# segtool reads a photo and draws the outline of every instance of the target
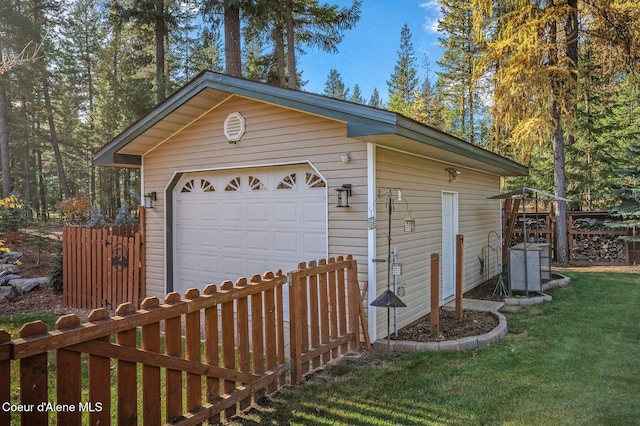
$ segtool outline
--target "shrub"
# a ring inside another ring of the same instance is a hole
[[[128,224],[133,223],[132,216],[131,218],[129,204],[125,201],[122,205],[117,214],[115,220],[115,225],[124,225]]]
[[[54,291],[59,292],[63,291],[63,256],[62,245],[59,241],[58,243],[56,243],[54,248],[55,254],[51,260],[49,274],[50,280],[50,284]]]
[[[106,222],[104,216],[101,212],[99,207],[95,199],[90,210],[90,218],[87,223],[87,226],[91,228],[97,228],[106,226]]]
[[[12,194],[0,200],[0,232],[14,232],[19,229],[24,217],[24,207],[15,194]]]
[[[69,225],[76,225],[85,224],[89,218],[89,213],[91,206],[88,198],[83,196],[77,196],[65,199],[57,203],[56,207],[60,214],[64,224]]]

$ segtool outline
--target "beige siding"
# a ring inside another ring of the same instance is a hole
[[[377,147],[376,188],[403,188],[403,194],[416,221],[416,233],[403,233],[403,219],[408,215],[405,202],[396,202],[392,218],[392,246],[399,246],[399,262],[403,264],[403,275],[398,278],[398,285],[406,290],[401,298],[408,306],[397,310],[399,327],[412,323],[430,312],[430,257],[433,252],[441,254],[442,234],[442,191],[458,192],[459,233],[464,234],[464,285],[465,291],[483,282],[486,276],[480,276],[480,266],[478,258],[487,242],[487,236],[490,231],[500,232],[499,201],[486,199],[499,193],[499,177],[458,167],[461,172],[456,182],[451,182],[445,169],[452,165]],[[388,250],[386,234],[388,227],[388,213],[382,200],[377,201],[377,257],[386,259]],[[376,271],[377,278],[376,295],[385,290],[387,282],[387,263],[378,263]],[[376,326],[379,338],[387,335],[387,310],[379,309],[377,313]],[[491,256],[492,270],[495,275],[495,252]],[[495,245],[497,241],[494,235],[490,243]]]
[[[329,256],[353,254],[360,264],[366,265],[367,246],[366,143],[346,138],[346,124],[316,116],[234,96],[148,153],[143,158],[145,192],[156,191],[158,195],[157,207],[147,212],[147,294],[163,297],[165,293],[165,234],[164,214],[165,190],[175,172],[181,172],[308,162],[326,178],[328,188]],[[223,133],[223,123],[229,112],[240,112],[246,120],[246,134],[235,144],[229,144]],[[335,208],[336,201],[335,188],[349,182],[353,187],[352,207],[348,209]],[[352,160],[346,164],[341,162],[341,154],[350,151]],[[360,267],[361,279],[366,281],[366,268]],[[238,277],[229,277],[232,281]]]

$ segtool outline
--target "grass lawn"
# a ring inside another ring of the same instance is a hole
[[[509,333],[506,339],[490,347],[467,352],[430,352],[396,355],[392,361],[386,361],[386,352],[377,355],[378,360],[347,360],[328,368],[329,381],[311,381],[298,388],[286,388],[259,410],[255,410],[232,424],[357,425],[494,425],[640,425],[640,274],[588,273],[568,273],[572,279],[570,287],[552,291],[553,302],[527,307],[520,314],[507,314]],[[0,318],[0,329],[7,329],[15,336],[22,323],[42,318],[52,328],[55,317],[36,312],[27,317]]]
[[[325,383],[310,382],[299,389],[288,389],[276,396],[264,409],[255,411],[235,424],[414,425],[437,424],[572,425],[640,425],[640,275],[607,273],[571,273],[572,282],[569,287],[551,292],[554,301],[524,309],[521,313],[507,315],[509,333],[506,339],[495,345],[470,352],[438,353],[430,352],[396,355],[392,361],[376,365],[361,361],[349,361],[332,368],[333,379]]]

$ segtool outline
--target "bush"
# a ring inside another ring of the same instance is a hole
[[[59,212],[62,220],[65,225],[84,225],[89,218],[89,213],[91,206],[88,197],[79,196],[64,199],[56,204],[56,208]]]
[[[59,241],[58,243],[56,243],[54,248],[55,254],[51,260],[50,267],[49,275],[50,279],[50,284],[54,291],[59,292],[63,291],[63,256],[62,245]]]
[[[87,226],[91,228],[97,228],[106,226],[106,222],[104,216],[101,212],[99,207],[95,199],[90,210],[90,218],[87,223]]]
[[[24,211],[23,204],[19,202],[18,196],[12,194],[7,197],[0,200],[0,232],[14,232],[18,230],[23,222],[24,216]]]
[[[117,214],[115,220],[115,225],[124,225],[128,224],[133,223],[132,216],[131,218],[130,212],[130,208],[127,202],[125,201],[122,205]]]

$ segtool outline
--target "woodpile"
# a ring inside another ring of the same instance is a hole
[[[571,224],[571,231],[573,240],[571,254],[571,260],[576,262],[597,263],[626,263],[624,242],[618,239],[619,235],[608,228],[602,219],[585,217],[574,219]]]

